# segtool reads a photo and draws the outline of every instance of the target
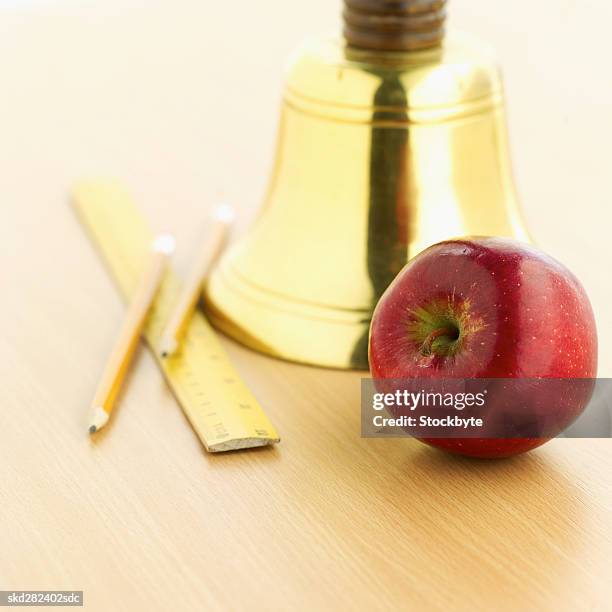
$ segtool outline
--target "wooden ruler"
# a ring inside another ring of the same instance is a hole
[[[179,280],[170,270],[166,275],[145,327],[144,336],[158,364],[184,412],[209,453],[263,446],[279,442],[278,433],[253,395],[239,377],[229,360],[215,332],[201,312],[196,312],[185,334],[183,348],[174,356],[164,360],[159,357],[158,347],[163,329],[180,289]],[[99,250],[124,299],[129,300],[136,285],[150,249],[153,233],[126,191],[119,185],[106,182],[88,182],[77,185],[73,192],[73,205],[90,237]]]

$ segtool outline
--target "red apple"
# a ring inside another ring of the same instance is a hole
[[[469,379],[474,378],[503,379],[591,379],[597,375],[597,337],[592,309],[582,285],[566,267],[534,247],[506,238],[469,237],[439,243],[425,250],[409,262],[380,299],[371,322],[369,353],[371,374],[374,379]],[[545,442],[548,438],[525,437],[501,438],[427,438],[422,441],[446,450],[476,457],[504,457],[527,451]],[[571,409],[577,414],[569,415],[573,421],[584,408],[587,398]],[[556,410],[554,402],[547,398],[546,410]]]

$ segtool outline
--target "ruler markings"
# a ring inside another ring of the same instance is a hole
[[[154,307],[147,321],[144,334],[158,363],[182,408],[207,450],[214,452],[272,444],[279,441],[278,433],[244,383],[238,378],[214,331],[201,312],[195,314],[186,334],[190,341],[181,353],[166,360],[160,360],[157,350],[164,323],[179,290],[179,280],[169,271],[164,280]],[[104,183],[81,184],[74,192],[74,205],[105,261],[124,298],[129,298],[136,284],[150,246],[152,234],[126,193],[119,187]],[[250,410],[244,410],[243,405],[251,406]],[[210,405],[215,405],[215,411],[210,411]]]

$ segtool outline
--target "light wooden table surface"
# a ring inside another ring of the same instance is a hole
[[[297,37],[337,26],[337,8],[324,0],[297,5],[266,0],[236,9],[199,2],[100,2],[0,3],[0,240],[3,326],[0,335],[0,589],[83,589],[90,610],[318,609],[612,610],[612,441],[557,440],[527,456],[491,463],[456,459],[408,440],[364,440],[359,437],[359,374],[321,370],[274,361],[224,341],[235,364],[281,432],[283,440],[275,449],[207,456],[169,392],[149,354],[141,352],[111,428],[92,443],[85,431],[87,406],[123,313],[120,299],[65,201],[70,182],[83,176],[115,176],[128,182],[153,224],[175,231],[183,246],[178,263],[184,268],[206,209],[222,198],[241,208],[241,231],[252,217],[262,194],[272,153],[282,62]],[[582,76],[598,96],[578,96],[551,59],[556,44],[567,71],[579,65],[591,48],[570,55],[561,40],[570,23],[597,29],[610,9],[594,1],[589,20],[570,2],[543,41],[527,40],[529,51],[543,62],[527,61],[524,30],[511,26],[521,9],[543,19],[554,3],[517,2],[504,9],[473,0],[456,13],[457,22],[497,41],[508,73],[513,141],[519,179],[531,228],[543,246],[565,261],[583,278],[593,299],[601,335],[601,375],[612,372],[608,243],[610,212],[609,157],[601,158],[612,135],[609,110],[612,94],[598,79],[598,64],[583,69]],[[541,120],[536,130],[525,100],[532,95]],[[561,148],[563,137],[576,146]]]

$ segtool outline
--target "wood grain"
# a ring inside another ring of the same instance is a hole
[[[168,5],[110,1],[95,7],[67,3],[4,12],[0,21],[0,66],[3,76],[0,152],[2,327],[0,334],[0,589],[84,589],[86,609],[109,610],[295,609],[562,610],[612,610],[609,567],[612,556],[612,442],[559,439],[528,455],[508,461],[484,462],[455,459],[409,440],[366,440],[359,437],[359,374],[296,366],[262,357],[229,341],[224,342],[237,367],[284,438],[278,447],[214,456],[206,454],[168,390],[149,355],[142,350],[127,381],[113,424],[94,441],[86,433],[88,402],[124,312],[120,298],[68,206],[66,191],[75,178],[109,174],[127,180],[157,228],[173,231],[179,238],[179,263],[185,271],[204,216],[220,197],[243,209],[242,228],[253,214],[265,181],[265,167],[272,148],[280,67],[273,69],[301,31],[276,32],[258,54],[226,48],[218,21],[231,18],[229,6],[210,23],[202,3],[186,2],[180,17]],[[610,289],[599,282],[592,291],[602,337],[608,339]],[[612,364],[609,343],[602,342],[602,367]],[[315,16],[328,13],[328,3],[312,3]],[[291,8],[278,8],[279,16],[289,24]],[[245,19],[243,36],[248,41],[252,19]],[[212,53],[207,45],[220,45],[224,53]],[[256,88],[253,71],[265,74]],[[241,80],[238,68],[250,62]],[[178,33],[168,45],[168,29]]]

